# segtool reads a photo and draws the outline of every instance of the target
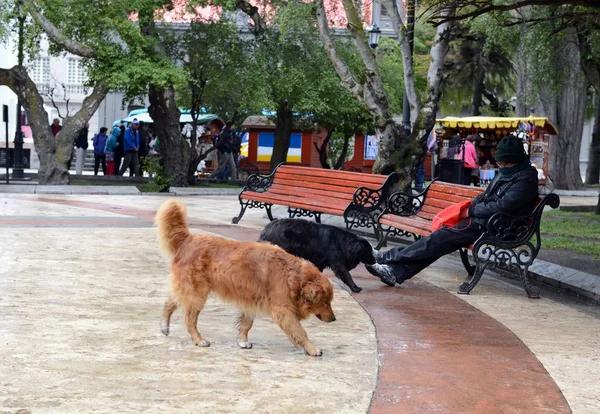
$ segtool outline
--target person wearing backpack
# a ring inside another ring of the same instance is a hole
[[[115,154],[116,150],[119,146],[118,139],[121,133],[119,126],[114,126],[109,137],[106,142],[104,150],[106,159],[107,169],[107,174],[112,176],[116,175],[116,169]]]

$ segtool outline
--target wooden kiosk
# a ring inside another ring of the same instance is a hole
[[[558,134],[558,129],[548,118],[531,116],[527,117],[495,117],[479,116],[477,117],[448,117],[437,120],[436,131],[438,138],[439,157],[438,162],[446,158],[451,137],[459,134],[463,141],[468,135],[478,134],[483,138],[478,148],[478,157],[481,181],[485,184],[495,177],[497,170],[494,156],[496,147],[499,141],[504,137],[511,134],[515,134],[523,140],[524,148],[529,155],[532,163],[538,170],[538,177],[541,186],[550,186],[548,171],[550,149],[550,137]]]

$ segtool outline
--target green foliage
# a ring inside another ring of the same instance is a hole
[[[392,114],[401,114],[402,110],[404,89],[404,72],[401,52],[399,44],[393,40],[385,37],[380,40],[377,50],[377,62],[380,75],[382,78],[388,99],[390,110]]]
[[[158,157],[148,156],[141,158],[141,164],[144,170],[149,173],[152,177],[149,181],[148,185],[145,187],[147,191],[152,192],[161,192],[169,189],[172,179],[167,177],[163,166],[161,165]]]
[[[470,107],[475,99],[486,94],[494,97],[498,103],[492,101],[488,107],[483,106],[479,109],[495,115],[504,116],[508,115],[508,104],[502,99],[508,99],[514,92],[516,81],[515,72],[512,61],[516,49],[517,41],[514,34],[515,30],[509,31],[488,15],[483,15],[466,24],[462,22],[454,28],[450,49],[445,61],[445,70],[447,74],[447,79],[443,89],[443,97],[439,105],[446,114],[458,114],[466,107]]]

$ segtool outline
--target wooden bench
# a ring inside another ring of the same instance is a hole
[[[527,293],[530,298],[539,298],[539,288],[531,284],[528,273],[528,269],[541,249],[540,223],[542,214],[546,204],[555,209],[560,205],[560,199],[557,194],[551,193],[539,199],[532,213],[524,217],[516,217],[501,213],[496,213],[488,220],[487,231],[468,249],[472,250],[475,265],[471,265],[467,249],[460,249],[461,260],[471,278],[469,282],[461,283],[458,293],[467,295],[474,288],[487,268],[493,269],[497,268],[517,273]],[[482,189],[438,181],[434,181],[419,195],[411,195],[400,192],[391,195],[386,208],[377,219],[379,227],[379,241],[377,248],[383,246],[390,235],[402,237],[412,237],[416,240],[431,233],[431,225],[433,218],[438,212],[452,204],[473,198],[485,190]]]
[[[371,228],[378,238],[378,227],[376,219],[384,209],[386,200],[390,196],[392,187],[399,179],[396,173],[387,176],[296,166],[281,164],[270,175],[251,174],[239,196],[241,208],[239,215],[231,220],[233,224],[237,224],[244,214],[247,208],[265,208],[269,219],[273,220],[271,209],[272,205],[287,206],[289,217],[314,217],[319,224],[322,213],[343,216],[348,229],[360,227]]]

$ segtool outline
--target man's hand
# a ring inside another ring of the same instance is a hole
[[[462,209],[460,216],[460,218],[461,220],[466,219],[469,217],[469,209],[467,208],[463,210]]]
[[[136,147],[134,147],[134,151],[136,151],[137,153],[138,149],[137,147]]]

